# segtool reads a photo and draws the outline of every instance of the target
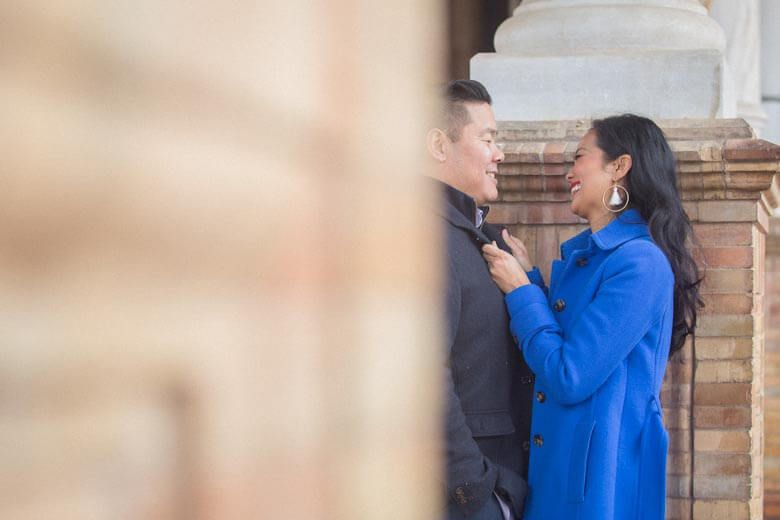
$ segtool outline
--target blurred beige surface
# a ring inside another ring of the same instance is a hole
[[[357,1],[191,3],[70,1],[62,4],[32,0],[0,4],[0,151],[0,518],[27,519],[257,518],[278,519],[431,519],[438,510],[438,384],[437,237],[427,220],[429,200],[419,181],[424,165],[419,145],[430,109],[425,95],[441,69],[436,2],[407,0],[367,4]]]

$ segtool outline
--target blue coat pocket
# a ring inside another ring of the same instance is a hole
[[[569,503],[580,503],[584,501],[588,459],[595,422],[581,422],[576,425],[573,436],[571,448],[567,496]]]
[[[640,443],[639,486],[637,497],[637,520],[661,520],[665,519],[666,473],[666,458],[668,446],[668,435],[663,426],[660,405],[656,397],[653,397],[648,405],[647,414],[642,430]]]

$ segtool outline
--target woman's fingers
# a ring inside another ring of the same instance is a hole
[[[514,236],[510,234],[505,227],[502,232],[502,236],[509,247],[514,251],[519,250],[525,253],[526,252],[526,248],[524,244],[521,240]]]
[[[492,244],[487,244],[482,247],[483,256],[485,255],[493,257],[500,257],[503,252],[500,248],[499,249],[494,241]]]

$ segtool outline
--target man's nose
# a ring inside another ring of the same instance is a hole
[[[495,162],[503,162],[505,158],[505,155],[503,150],[504,146],[503,143],[497,143],[496,146],[496,153],[494,154],[494,158]]]

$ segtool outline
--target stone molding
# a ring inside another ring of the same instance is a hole
[[[773,190],[773,176],[780,168],[780,146],[755,138],[750,126],[743,119],[705,120],[678,119],[657,121],[665,133],[678,161],[679,181],[683,199],[687,201],[736,200],[763,200],[767,210],[775,209],[780,201],[776,184]],[[589,119],[551,122],[499,122],[499,140],[503,143],[506,157],[499,170],[500,191],[504,202],[534,201],[569,202],[569,191],[564,176],[573,161],[578,141],[590,127]]]

